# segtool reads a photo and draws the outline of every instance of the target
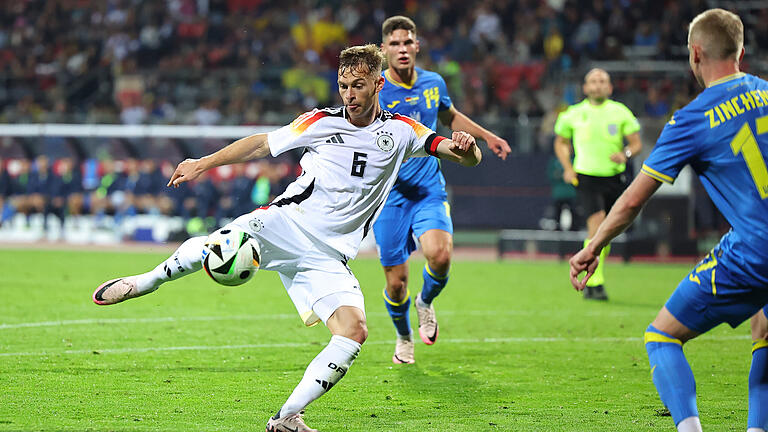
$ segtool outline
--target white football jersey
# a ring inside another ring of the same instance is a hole
[[[300,116],[290,124],[268,134],[269,147],[273,157],[295,148],[305,149],[300,161],[303,172],[271,205],[286,207],[286,213],[303,229],[350,259],[356,256],[361,241],[371,227],[397,178],[402,162],[411,157],[435,155],[437,144],[442,138],[425,126],[407,117],[383,111],[372,124],[365,127],[354,126],[346,119],[344,107],[310,111]]]

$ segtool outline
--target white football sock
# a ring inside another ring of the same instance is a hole
[[[749,428],[748,427],[747,432],[766,432],[766,430],[762,428]]]
[[[357,356],[362,345],[353,340],[342,336],[334,335],[327,346],[318,354],[308,366],[302,379],[280,410],[280,417],[298,413],[313,401],[331,389],[345,374]]]
[[[681,421],[677,426],[679,432],[702,432],[702,427],[698,416],[691,416]]]
[[[199,236],[190,238],[180,245],[180,247],[168,258],[153,270],[137,276],[137,291],[140,293],[153,291],[157,289],[162,283],[174,280],[186,275],[194,273],[202,268],[202,253],[207,236]]]

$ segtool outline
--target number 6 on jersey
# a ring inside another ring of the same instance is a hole
[[[354,151],[351,173],[352,176],[363,177],[366,165],[367,153],[355,152]]]

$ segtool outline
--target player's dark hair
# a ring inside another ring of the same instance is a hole
[[[412,31],[415,35],[417,31],[415,22],[407,17],[398,15],[387,18],[382,24],[382,39],[391,34],[396,30],[401,30]]]
[[[371,75],[377,77],[381,74],[382,68],[384,61],[384,56],[379,47],[373,44],[349,47],[343,50],[340,55],[339,73],[343,74],[346,70],[350,70],[354,73],[358,73],[362,75]]]
[[[733,58],[738,59],[743,46],[744,34],[743,24],[738,15],[723,9],[715,8],[701,13],[692,20],[689,26],[689,43],[696,41],[701,44],[706,55],[713,59],[722,60]]]

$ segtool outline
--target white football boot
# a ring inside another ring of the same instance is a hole
[[[421,298],[421,294],[419,294],[416,299],[415,304],[419,321],[419,333],[422,340],[425,344],[430,345],[434,344],[439,334],[439,329],[433,304],[428,305],[422,302]]]
[[[95,303],[101,305],[109,305],[121,302],[125,300],[143,295],[153,291],[151,290],[139,293],[137,289],[137,276],[129,276],[110,280],[100,285],[94,292],[92,298]]]
[[[278,412],[274,417],[270,418],[266,426],[266,432],[319,432],[318,430],[310,428],[305,424],[302,418],[303,412],[291,415],[280,417],[280,412]]]

